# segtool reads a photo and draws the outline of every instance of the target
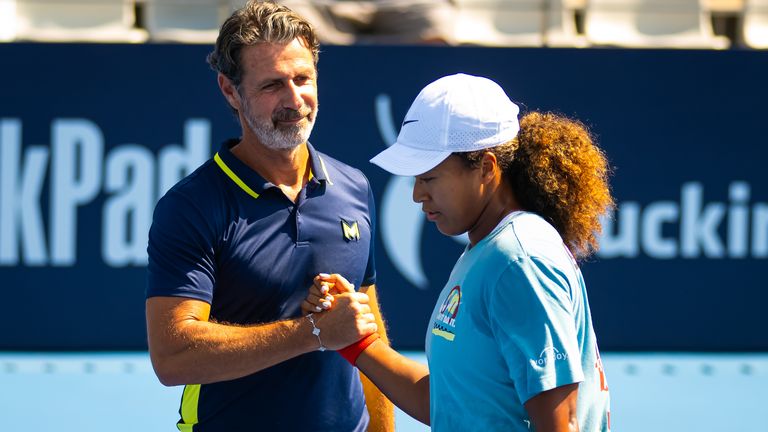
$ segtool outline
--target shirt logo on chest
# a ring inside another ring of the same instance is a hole
[[[357,221],[347,221],[341,218],[341,224],[343,237],[348,241],[360,241],[360,235],[358,223]]]
[[[449,341],[453,341],[455,337],[455,323],[459,310],[461,298],[461,290],[459,284],[458,286],[453,287],[446,298],[442,303],[434,322],[432,332],[434,335],[439,336]]]

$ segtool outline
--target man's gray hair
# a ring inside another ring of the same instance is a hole
[[[212,69],[224,75],[237,87],[242,81],[242,71],[241,52],[244,47],[265,43],[286,44],[298,38],[312,53],[316,68],[319,52],[319,42],[314,29],[308,21],[288,8],[269,1],[249,0],[243,7],[237,10],[223,23],[213,52],[208,55],[207,60]]]

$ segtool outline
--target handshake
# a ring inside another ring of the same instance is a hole
[[[371,308],[369,296],[363,292],[356,292],[353,285],[348,282],[344,277],[338,274],[321,274],[315,277],[307,297],[302,303],[301,307],[303,315],[307,317],[313,326],[313,333],[317,336],[319,344],[319,350],[331,349],[336,350],[353,365],[361,353],[379,337],[376,317]],[[377,309],[378,305],[372,305]]]

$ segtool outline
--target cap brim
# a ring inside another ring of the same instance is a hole
[[[396,143],[374,157],[369,161],[372,163],[395,175],[408,176],[414,176],[422,174],[437,166],[451,155],[451,151],[428,151],[414,148]]]

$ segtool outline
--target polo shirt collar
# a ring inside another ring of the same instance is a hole
[[[308,141],[307,146],[309,154],[310,162],[310,181],[314,178],[320,182],[324,182],[330,185],[333,185],[329,175],[324,161],[320,154],[314,148]]]
[[[267,180],[240,160],[231,152],[231,148],[239,143],[239,139],[231,139],[224,142],[219,150],[214,156],[214,161],[225,174],[244,191],[254,198],[257,198],[267,189],[275,187],[275,185]],[[330,185],[334,184],[330,180],[324,161],[320,155],[309,142],[307,142],[310,164],[310,182],[324,182]]]

